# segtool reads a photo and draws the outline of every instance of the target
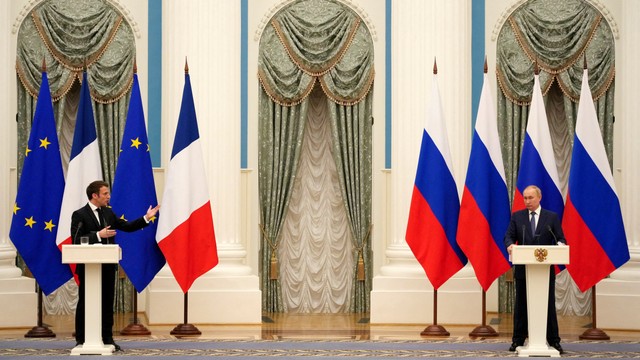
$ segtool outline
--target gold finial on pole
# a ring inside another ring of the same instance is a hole
[[[438,70],[437,67],[437,62],[435,56],[434,58],[433,73],[435,75],[437,75]]]
[[[44,56],[43,55],[42,66],[42,72],[46,72],[47,70],[46,65],[46,61]]]
[[[189,73],[189,70],[187,58],[185,56],[185,75]]]
[[[133,72],[135,74],[137,74],[137,57],[134,57],[134,61]]]
[[[488,72],[487,56],[485,54],[484,63],[484,74],[487,74]]]

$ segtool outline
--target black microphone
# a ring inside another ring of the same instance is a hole
[[[559,244],[558,243],[558,241],[550,225],[549,226],[548,224],[547,229],[552,235],[555,241],[555,245]]]
[[[78,244],[77,237],[79,232],[83,225],[83,223],[84,222],[80,221],[77,228],[72,242],[75,244]]]
[[[526,227],[526,225],[523,225],[522,228],[522,245],[525,245]]]

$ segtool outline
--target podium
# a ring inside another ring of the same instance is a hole
[[[569,263],[569,246],[527,245],[521,245],[512,247],[511,260],[513,265],[525,265],[526,273],[527,311],[529,341],[526,346],[517,347],[516,351],[519,357],[541,356],[554,357],[560,357],[559,351],[547,345],[546,336],[550,267],[552,265]]]
[[[100,244],[86,245],[62,245],[62,263],[66,263],[85,264],[85,344],[74,347],[71,351],[71,355],[111,355],[115,350],[114,345],[105,345],[102,341],[101,328],[102,322],[101,313],[102,287],[101,289],[102,268],[102,264],[117,264],[121,258],[121,248],[117,245],[104,245]]]

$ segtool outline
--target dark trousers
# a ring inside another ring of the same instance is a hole
[[[523,344],[528,335],[527,301],[526,286],[526,275],[522,278],[515,278],[515,284],[516,292],[514,313],[513,320],[514,321],[512,342],[519,344]],[[553,266],[550,271],[549,288],[548,301],[546,339],[549,344],[554,344],[560,342],[555,302],[555,275]],[[539,314],[533,314],[534,317]]]
[[[107,344],[113,343],[113,339],[112,330],[114,321],[113,314],[114,299],[115,279],[117,265],[113,264],[102,264],[102,305],[101,312],[102,324],[101,333],[103,342]],[[79,294],[75,317],[75,324],[76,342],[81,343],[85,343],[85,266],[82,264],[77,264],[76,271],[80,282],[79,289]]]

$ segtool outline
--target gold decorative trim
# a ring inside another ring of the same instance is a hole
[[[365,99],[366,95],[371,91],[374,81],[375,77],[375,72],[373,66],[368,77],[366,86],[362,88],[354,100],[348,100],[344,98],[336,96],[336,94],[330,93],[324,80],[322,76],[319,79],[322,91],[326,96],[334,102],[340,105],[347,106],[351,106],[356,104],[360,102]]]
[[[566,70],[575,64],[575,62],[583,58],[584,53],[591,42],[602,19],[602,15],[598,14],[596,19],[593,24],[591,29],[590,29],[588,38],[578,52],[571,57],[563,64],[558,68],[554,68],[536,56],[534,52],[524,40],[524,36],[515,22],[513,16],[509,17],[509,23],[520,46],[529,59],[533,62],[537,62],[539,67],[546,72],[553,75],[556,75]]]
[[[57,51],[52,45],[49,38],[45,36],[43,26],[35,11],[32,11],[31,16],[37,31],[41,39],[49,51],[50,54],[61,64],[68,69],[75,72],[82,71],[85,65],[88,66],[92,64],[100,58],[114,39],[117,32],[118,31],[123,19],[121,15],[118,16],[114,27],[108,36],[108,40],[93,54],[89,56],[89,58],[85,59],[85,64],[75,65],[65,58],[65,56]]]
[[[298,55],[293,52],[289,44],[284,37],[281,27],[275,18],[270,22],[271,23],[281,43],[292,61],[304,72],[312,76],[322,76],[328,72],[341,60],[352,43],[361,23],[360,18],[356,18],[347,40],[334,59],[330,60],[324,69],[316,72],[305,68],[302,64],[302,59],[298,57]]]
[[[258,69],[258,78],[261,85],[265,92],[269,97],[272,101],[282,106],[294,106],[299,104],[303,102],[310,94],[316,82],[317,77],[313,77],[312,80],[308,86],[303,92],[299,98],[291,100],[287,100],[271,88],[270,88],[265,79],[266,78],[264,74],[262,69]]]

